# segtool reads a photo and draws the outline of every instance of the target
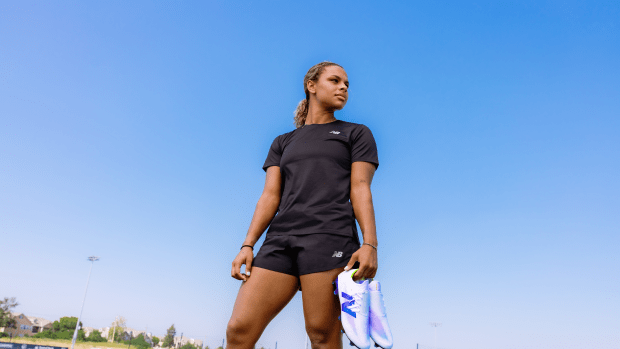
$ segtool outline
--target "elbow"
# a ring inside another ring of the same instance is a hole
[[[350,198],[352,203],[355,202],[359,202],[367,200],[372,201],[372,192],[371,194],[370,186],[364,185],[358,185],[356,186],[352,186],[350,194]]]
[[[269,206],[273,206],[278,207],[280,203],[281,198],[280,195],[272,193],[266,192],[261,195],[260,202]]]

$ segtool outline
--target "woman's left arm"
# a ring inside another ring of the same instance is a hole
[[[378,244],[376,233],[375,216],[370,187],[376,169],[374,165],[368,162],[358,161],[352,163],[351,174],[351,187],[350,198],[356,218],[361,228],[364,242],[372,245],[376,247]],[[349,270],[353,266],[356,261],[360,263],[358,272],[355,273],[354,280],[358,280],[361,278],[374,278],[378,267],[377,256],[377,250],[371,246],[363,244],[352,256],[345,270]]]

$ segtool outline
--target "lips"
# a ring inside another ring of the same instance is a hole
[[[335,96],[340,97],[341,97],[346,100],[346,97],[343,95],[338,94]]]

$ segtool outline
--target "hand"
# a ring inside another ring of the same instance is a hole
[[[357,272],[353,275],[353,280],[357,281],[363,278],[370,279],[375,277],[378,266],[377,257],[377,251],[373,247],[366,245],[362,245],[352,256],[349,262],[345,268],[345,271],[351,269],[355,262],[359,262],[359,268]]]
[[[231,276],[236,279],[244,281],[247,281],[247,279],[250,275],[253,259],[253,250],[248,247],[243,247],[233,261],[232,264]],[[241,274],[241,267],[244,263],[246,266],[245,270],[245,274]]]

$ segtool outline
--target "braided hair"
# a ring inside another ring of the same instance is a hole
[[[296,128],[302,127],[305,123],[308,114],[309,102],[309,91],[307,87],[308,81],[317,81],[327,66],[337,66],[343,68],[338,64],[331,62],[325,61],[320,63],[319,63],[310,68],[304,78],[304,89],[306,98],[300,101],[294,113],[294,122]]]

